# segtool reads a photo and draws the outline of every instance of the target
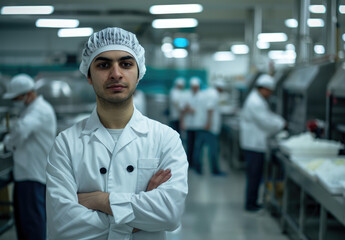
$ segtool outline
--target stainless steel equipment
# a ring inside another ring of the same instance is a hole
[[[283,85],[283,117],[288,121],[288,129],[291,134],[296,134],[306,131],[306,121],[316,119],[325,120],[326,112],[326,91],[327,85],[335,71],[335,62],[328,62],[326,63],[296,67],[289,75]]]
[[[326,136],[328,139],[332,139],[340,141],[345,143],[345,63],[342,63],[338,68],[335,74],[328,85],[327,90],[326,128]]]

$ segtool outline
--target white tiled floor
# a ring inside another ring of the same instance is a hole
[[[249,213],[243,210],[243,205],[245,182],[245,175],[243,170],[234,170],[228,169],[226,163],[222,162],[223,169],[229,174],[225,177],[216,177],[209,174],[205,165],[205,174],[201,176],[196,174],[193,170],[189,170],[189,194],[187,199],[185,213],[182,220],[182,227],[174,232],[168,234],[168,240],[263,240],[289,240],[286,236],[281,234],[277,220],[271,217],[271,215],[263,210],[257,213]],[[13,227],[11,230],[0,236],[0,240],[15,240],[15,235]]]

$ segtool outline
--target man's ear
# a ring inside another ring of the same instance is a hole
[[[89,84],[92,85],[92,80],[90,76],[88,75],[87,79]]]

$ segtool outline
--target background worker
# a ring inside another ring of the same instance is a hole
[[[284,119],[270,110],[267,100],[273,92],[275,87],[274,79],[270,75],[264,74],[257,79],[256,88],[254,88],[248,96],[244,104],[240,117],[240,143],[241,147],[244,151],[244,156],[246,164],[246,172],[247,178],[245,202],[245,209],[249,211],[257,211],[262,207],[258,203],[258,192],[262,176],[265,152],[267,147],[267,137],[283,129],[286,124]]]
[[[14,163],[13,169],[14,179],[14,213],[16,230],[18,239],[27,239],[38,240],[46,238],[46,222],[45,199],[46,184],[45,171],[47,163],[47,157],[55,139],[57,127],[55,113],[51,105],[41,96],[37,96],[34,87],[34,81],[28,74],[18,74],[11,79],[6,92],[3,97],[5,99],[11,99],[20,112],[18,120],[11,126],[9,134],[5,136],[4,142],[6,149],[12,151]]]
[[[169,127],[142,115],[133,105],[133,93],[146,72],[144,50],[134,34],[120,28],[113,27],[104,29],[91,35],[84,48],[80,70],[92,86],[96,94],[96,106],[89,118],[85,119],[59,134],[49,155],[47,170],[47,208],[48,234],[51,239],[103,239],[162,240],[166,239],[166,231],[173,231],[179,226],[188,189],[187,178],[188,165],[185,152],[177,132]]]
[[[179,78],[175,79],[174,85],[169,94],[169,110],[170,126],[175,130],[180,133],[180,127],[181,109],[182,111],[181,106],[182,106],[185,92],[184,87],[185,89],[185,79],[181,77],[177,77]]]
[[[193,161],[195,165],[195,169],[197,173],[202,174],[203,169],[202,158],[203,146],[208,146],[210,167],[211,167],[211,173],[216,176],[225,176],[226,174],[220,170],[219,161],[219,136],[221,128],[221,114],[219,102],[219,94],[223,91],[225,86],[224,82],[219,78],[214,85],[205,90],[203,97],[204,98],[203,103],[198,106],[201,110],[204,116],[202,117],[203,121],[204,119],[203,128],[197,131],[194,149]]]

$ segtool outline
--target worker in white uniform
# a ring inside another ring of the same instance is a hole
[[[284,119],[270,110],[267,100],[273,92],[275,87],[274,79],[270,75],[262,74],[258,79],[256,83],[256,88],[253,89],[248,96],[244,104],[240,117],[240,143],[241,147],[244,151],[244,156],[246,164],[246,170],[247,178],[245,202],[245,209],[249,211],[257,211],[262,207],[257,203],[258,198],[258,192],[262,176],[264,160],[264,156],[267,148],[267,138],[271,135],[278,132],[284,128],[286,124]]]
[[[95,91],[97,105],[90,117],[74,125],[59,134],[49,155],[47,170],[47,212],[48,234],[50,239],[121,239],[159,240],[166,239],[166,231],[174,230],[179,227],[188,188],[187,182],[188,162],[178,133],[169,127],[142,115],[133,105],[133,93],[146,72],[144,50],[134,34],[120,28],[113,27],[104,29],[91,35],[84,48],[80,70],[87,78]]]
[[[210,167],[212,174],[216,176],[225,176],[226,174],[220,170],[219,159],[219,136],[221,129],[221,120],[222,120],[219,102],[220,94],[224,89],[225,85],[222,79],[217,79],[213,86],[210,87],[203,92],[203,103],[199,103],[198,108],[200,112],[203,116],[198,118],[203,119],[203,128],[197,130],[196,134],[194,150],[193,157],[194,157],[193,161],[195,169],[198,174],[202,174],[203,170],[203,164],[202,157],[203,147],[208,146],[209,157]]]
[[[198,130],[203,129],[205,120],[205,116],[203,113],[203,108],[202,106],[205,102],[205,96],[204,92],[200,90],[201,79],[195,76],[190,79],[190,88],[185,94],[184,100],[182,104],[181,121],[181,130],[186,131],[187,139],[186,138],[187,144],[187,157],[190,167],[194,168],[194,161],[193,163],[194,155],[194,149],[196,138],[196,134]]]
[[[184,87],[185,89],[185,80],[183,77],[179,77],[175,79],[173,88],[170,90],[169,97],[169,112],[170,126],[175,130],[180,133],[180,125],[181,111],[182,111],[181,107],[183,103],[185,92]]]
[[[4,142],[5,148],[13,152],[14,197],[13,195],[15,225],[18,239],[28,239],[37,240],[46,239],[46,215],[45,206],[46,182],[45,171],[47,163],[47,156],[55,140],[57,127],[55,113],[51,105],[41,96],[37,96],[34,87],[34,81],[28,74],[18,74],[11,79],[6,92],[3,97],[5,99],[11,99],[20,112],[18,119],[11,125],[9,134],[5,136]]]

